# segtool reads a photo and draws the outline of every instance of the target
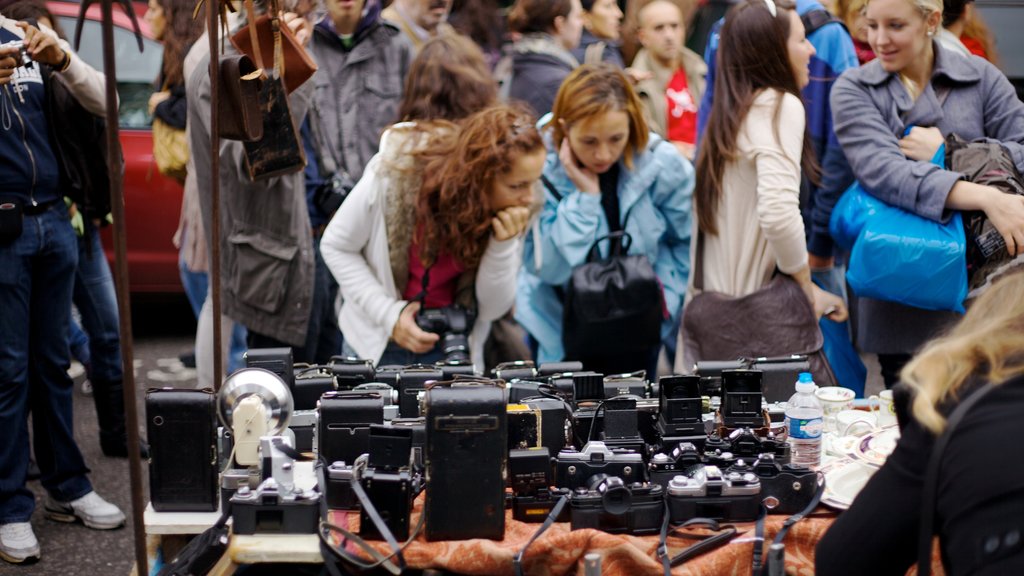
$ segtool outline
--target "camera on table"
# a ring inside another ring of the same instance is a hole
[[[260,449],[263,462],[262,475],[264,479],[254,491],[247,485],[241,485],[230,499],[233,519],[233,533],[240,534],[270,533],[285,534],[316,534],[319,518],[319,495],[316,491],[297,488],[294,483],[294,459],[289,455],[295,453],[288,438],[279,436],[260,437]]]
[[[790,462],[791,450],[787,442],[777,438],[770,432],[764,437],[758,435],[751,428],[741,428],[732,431],[728,436],[724,438],[714,434],[708,438],[705,444],[704,461],[709,464],[717,465],[726,469],[738,459],[744,459],[749,462],[753,462],[763,454],[771,454],[779,464],[786,464]]]
[[[418,327],[424,331],[441,335],[441,345],[445,362],[470,360],[470,350],[468,342],[468,337],[476,318],[475,310],[468,309],[457,304],[439,308],[430,308],[422,309],[416,313],[415,318]]]
[[[702,465],[702,455],[694,443],[684,442],[676,445],[669,453],[657,453],[652,456],[648,465],[649,478],[651,483],[667,487],[670,480],[676,476],[689,474],[696,467]]]
[[[361,485],[386,526],[397,540],[404,541],[409,537],[410,514],[414,499],[424,486],[421,472],[414,467],[413,446],[413,429],[406,427],[395,427],[370,425],[370,450],[365,470],[357,470],[355,478]],[[360,518],[360,536],[369,539],[384,539],[365,509],[361,507]]]
[[[791,464],[780,464],[772,453],[764,453],[751,466],[747,466],[745,461],[740,461],[727,471],[752,472],[759,478],[762,488],[762,501],[770,513],[787,514],[794,514],[804,509],[809,505],[817,490],[817,473],[809,468]]]
[[[377,381],[376,372],[373,361],[350,356],[332,356],[329,361],[328,366],[336,381],[337,390],[348,390],[358,385]]]
[[[596,474],[589,478],[585,487],[578,488],[572,492],[570,500],[570,514],[571,530],[594,528],[610,533],[651,534],[659,532],[662,523],[664,511],[664,490],[660,485],[636,482],[628,484],[618,477],[605,474]]]
[[[569,495],[569,490],[551,487],[551,461],[548,449],[544,447],[539,448],[515,449],[509,451],[509,474],[512,491],[512,502],[513,518],[522,522],[535,523],[544,522],[560,497]],[[557,521],[563,522],[569,520],[569,509],[564,507]]]
[[[732,471],[723,473],[717,466],[707,465],[694,468],[688,475],[680,475],[673,478],[667,485],[667,498],[671,522],[677,524],[698,517],[730,522],[753,521],[758,515],[761,504],[761,485],[758,477],[752,472],[742,472]]]
[[[700,390],[700,376],[665,376],[659,380],[659,410],[655,427],[661,440],[660,447],[661,451],[668,453],[681,443],[689,443],[702,451],[708,434],[703,419],[703,400]]]
[[[16,67],[22,67],[32,65],[33,60],[26,47],[23,41],[15,40],[6,43],[0,44],[0,48],[12,48],[17,49],[18,53],[14,57],[19,63]]]
[[[586,482],[594,475],[599,474],[620,477],[625,484],[644,481],[644,465],[642,457],[639,453],[623,449],[610,450],[602,441],[589,441],[582,451],[566,449],[559,452],[555,459],[555,485],[561,488],[575,489],[586,486]]]
[[[722,370],[722,380],[721,403],[718,416],[716,420],[721,437],[738,428],[751,428],[762,435],[767,434],[770,428],[770,420],[763,408],[762,381],[762,370]]]
[[[334,214],[355,186],[355,184],[350,175],[343,171],[341,172],[336,172],[325,179],[314,191],[314,203],[326,217]]]

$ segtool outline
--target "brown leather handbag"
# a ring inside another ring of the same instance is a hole
[[[257,141],[263,137],[263,124],[259,96],[262,85],[266,78],[263,70],[257,67],[249,56],[242,54],[231,54],[222,57],[219,63],[220,81],[219,86],[220,96],[218,100],[219,122],[219,134],[221,138],[244,141]]]
[[[271,11],[252,20],[253,13],[252,0],[246,0],[246,8],[250,24],[245,28],[235,33],[231,38],[232,44],[242,53],[247,55],[262,68],[279,67],[276,61],[269,67],[269,58],[276,58],[276,48],[280,48],[281,58],[279,73],[284,79],[284,84],[288,94],[292,93],[316,72],[317,66],[287,25],[278,17],[277,2],[272,2]]]
[[[686,358],[690,361],[722,361],[746,358],[776,357],[794,355],[806,356],[816,383],[820,386],[836,386],[836,380],[823,350],[824,339],[812,306],[801,287],[788,275],[777,273],[766,286],[751,294],[739,297],[703,290],[703,232],[698,232],[693,274],[696,293],[683,311],[682,334]]]

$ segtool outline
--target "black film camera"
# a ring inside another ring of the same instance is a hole
[[[340,206],[354,187],[355,183],[345,171],[339,173],[335,173],[325,179],[314,191],[314,203],[321,211],[326,216],[331,216]]]
[[[660,379],[659,394],[659,412],[656,424],[656,429],[661,439],[661,451],[671,452],[676,445],[686,442],[691,443],[699,450],[703,450],[708,435],[703,419],[703,407],[700,389],[700,376],[667,376]]]
[[[671,479],[678,475],[686,475],[702,464],[701,454],[693,443],[684,442],[676,445],[669,453],[659,453],[652,456],[648,466],[650,482],[666,487]]]
[[[515,449],[509,451],[509,473],[512,490],[512,506],[514,519],[524,522],[533,523],[543,523],[561,496],[570,494],[568,490],[564,489],[551,488],[551,461],[547,447]],[[564,508],[557,521],[569,521],[568,508]]]
[[[664,488],[655,484],[646,485],[638,482],[627,485],[621,478],[604,474],[596,474],[589,479],[586,487],[579,488],[572,492],[570,503],[570,515],[571,529],[595,528],[610,533],[648,534],[657,533],[662,523],[664,511]]]
[[[361,384],[377,381],[376,374],[373,361],[354,357],[338,356],[332,356],[328,365],[330,371],[335,377],[338,389],[347,390]]]
[[[758,515],[761,503],[761,485],[757,476],[751,472],[731,472],[723,473],[717,466],[708,465],[695,468],[689,475],[676,476],[668,484],[667,497],[671,523],[681,523],[696,517],[732,522],[753,521]]]
[[[405,541],[409,534],[410,514],[414,498],[422,489],[422,476],[412,466],[413,429],[406,427],[394,427],[371,425],[370,430],[370,448],[367,468],[356,476],[387,527],[397,540]],[[368,539],[384,539],[364,509],[360,511],[360,535]]]
[[[709,464],[717,465],[724,469],[729,467],[738,459],[743,459],[750,463],[763,454],[771,454],[779,464],[786,464],[790,462],[791,452],[789,445],[785,441],[778,439],[770,432],[764,437],[758,436],[751,428],[741,428],[732,431],[727,437],[723,438],[717,435],[709,436],[705,444],[704,461]]]
[[[441,308],[432,308],[422,309],[416,314],[415,319],[418,327],[425,331],[441,335],[441,344],[445,362],[470,361],[470,350],[468,342],[468,337],[476,318],[476,311],[454,304]]]
[[[762,377],[763,373],[759,370],[723,370],[722,375],[722,389],[720,413],[720,425],[727,430],[742,428],[762,429],[770,426],[762,408]]]
[[[779,464],[773,454],[762,454],[749,469],[758,476],[762,486],[762,500],[770,513],[785,514],[794,514],[801,511],[809,505],[817,489],[817,473],[811,469],[791,464]],[[728,470],[730,471],[748,472],[745,466],[738,463]]]
[[[262,483],[254,490],[247,485],[240,486],[230,500],[232,506],[233,530],[234,534],[274,533],[297,534],[312,534],[316,532],[319,520],[319,493],[314,490],[304,490],[294,485],[294,459],[288,454],[295,454],[287,438],[266,436],[260,438],[260,450],[262,461]]]
[[[568,449],[560,451],[555,459],[555,485],[562,488],[574,489],[586,486],[587,481],[596,474],[604,474],[621,478],[623,482],[630,484],[644,480],[644,465],[642,456],[638,453],[622,449],[611,450],[602,441],[591,441],[580,451]]]

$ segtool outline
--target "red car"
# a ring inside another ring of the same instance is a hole
[[[183,291],[178,272],[178,252],[171,240],[177,228],[183,191],[177,182],[159,173],[152,152],[151,117],[148,112],[148,102],[162,63],[163,47],[152,36],[147,23],[142,18],[146,10],[146,3],[134,2],[144,41],[144,51],[139,53],[129,17],[116,6],[113,11],[118,89],[120,101],[120,139],[125,161],[123,185],[125,200],[129,280],[131,293],[179,293]],[[83,27],[78,56],[98,70],[103,70],[100,15],[102,7],[97,3],[89,8]],[[75,23],[80,7],[78,3],[51,1],[46,5],[74,44]],[[108,257],[113,262],[111,227],[106,227],[102,234]]]

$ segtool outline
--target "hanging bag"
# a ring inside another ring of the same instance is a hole
[[[189,157],[189,147],[185,130],[176,128],[166,123],[158,118],[154,118],[152,123],[153,155],[159,172],[164,175],[183,182],[187,172],[187,164]]]
[[[816,383],[820,386],[836,386],[835,377],[823,351],[824,339],[812,306],[802,288],[788,275],[777,273],[766,286],[746,296],[736,297],[703,289],[703,232],[698,230],[696,252],[693,271],[696,293],[684,310],[682,325],[683,342],[687,358],[693,362],[713,360],[735,360],[744,358],[777,357],[795,355],[806,356]]]

